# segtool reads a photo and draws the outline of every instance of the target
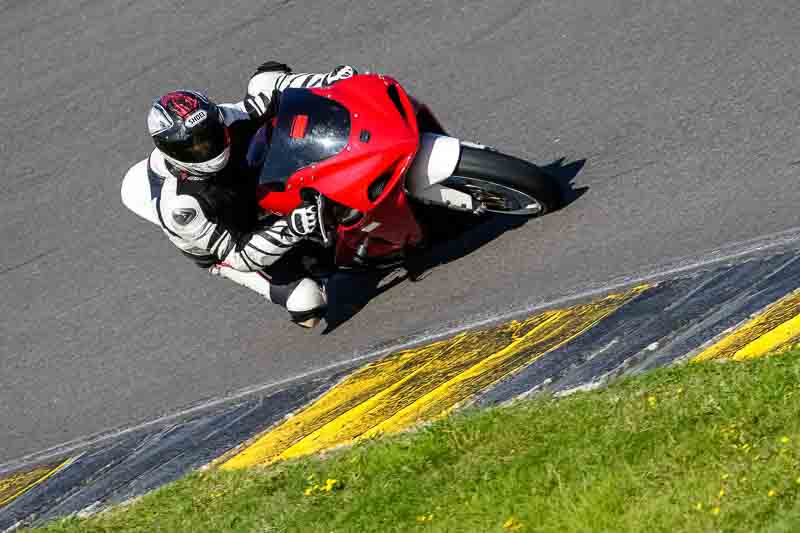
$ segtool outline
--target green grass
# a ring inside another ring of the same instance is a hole
[[[464,412],[414,432],[368,442],[318,458],[295,461],[260,470],[196,473],[146,496],[134,504],[90,519],[68,519],[51,525],[46,532],[146,531],[357,532],[648,531],[751,531],[800,532],[800,356],[799,352],[743,363],[685,365],[618,382],[605,389],[559,398],[538,398],[504,408]],[[330,491],[319,488],[329,479],[337,481]]]

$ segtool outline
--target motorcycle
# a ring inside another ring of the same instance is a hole
[[[300,205],[316,204],[319,215],[318,243],[331,254],[335,269],[377,269],[401,265],[409,251],[426,243],[426,232],[418,217],[419,209],[432,207],[477,215],[488,213],[537,217],[559,208],[562,202],[561,190],[555,178],[536,165],[480,144],[465,142],[447,135],[428,107],[414,100],[393,77],[378,74],[361,74],[324,88],[283,90],[275,118],[252,138],[248,153],[248,164],[260,170],[257,189],[258,203],[268,213],[285,216]]]
[[[313,277],[326,277],[338,270],[376,270],[404,264],[409,253],[423,248],[428,238],[421,210],[463,213],[467,216],[494,213],[536,218],[558,208],[562,203],[562,193],[555,178],[536,165],[489,147],[449,137],[427,106],[413,99],[393,77],[377,74],[361,74],[327,87],[310,89],[290,88],[281,92],[275,117],[256,132],[248,146],[247,165],[258,174],[257,200],[266,215],[286,215],[302,204],[317,204],[319,216],[319,233],[294,256]],[[122,182],[122,201],[131,211],[159,226],[155,205],[162,183],[154,182],[145,159],[133,167]]]

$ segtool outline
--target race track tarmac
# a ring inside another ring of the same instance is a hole
[[[0,0],[0,115],[4,127],[0,150],[0,463],[110,428],[139,422],[246,387],[280,381],[350,358],[370,347],[520,308],[726,246],[799,226],[800,130],[798,126],[800,43],[800,4],[786,0],[731,0],[642,2],[609,0],[440,2],[226,2],[163,3],[150,0],[67,3]],[[236,285],[213,278],[187,262],[156,228],[123,208],[118,188],[126,169],[150,152],[144,116],[152,98],[177,87],[197,88],[222,101],[238,100],[254,67],[269,58],[285,62],[299,71],[325,71],[340,63],[393,75],[433,110],[453,135],[492,145],[545,166],[551,163],[572,187],[571,203],[557,213],[515,227],[495,221],[469,232],[435,252],[443,262],[418,282],[402,282],[375,296],[349,290],[369,283],[351,281],[333,289],[334,321],[328,333],[302,331],[288,322],[282,311]]]

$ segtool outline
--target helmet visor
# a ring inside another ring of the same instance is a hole
[[[200,111],[186,119],[184,125],[186,134],[180,139],[163,139],[155,138],[156,146],[165,153],[177,161],[188,163],[202,163],[213,159],[219,156],[229,144],[229,138],[227,129],[222,122],[218,109],[214,106],[208,112]],[[207,115],[203,117],[199,113]]]

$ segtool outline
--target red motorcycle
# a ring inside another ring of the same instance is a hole
[[[427,107],[412,99],[395,79],[380,74],[357,75],[326,88],[284,90],[280,98],[277,114],[270,127],[261,128],[251,142],[248,157],[250,164],[261,167],[258,183],[258,202],[265,211],[284,216],[303,203],[317,204],[320,217],[320,244],[332,251],[336,268],[377,268],[402,263],[407,251],[424,243],[426,235],[414,211],[428,204],[466,213],[500,213],[508,215],[540,216],[561,206],[561,190],[554,178],[533,164],[486,147],[449,137]]]

